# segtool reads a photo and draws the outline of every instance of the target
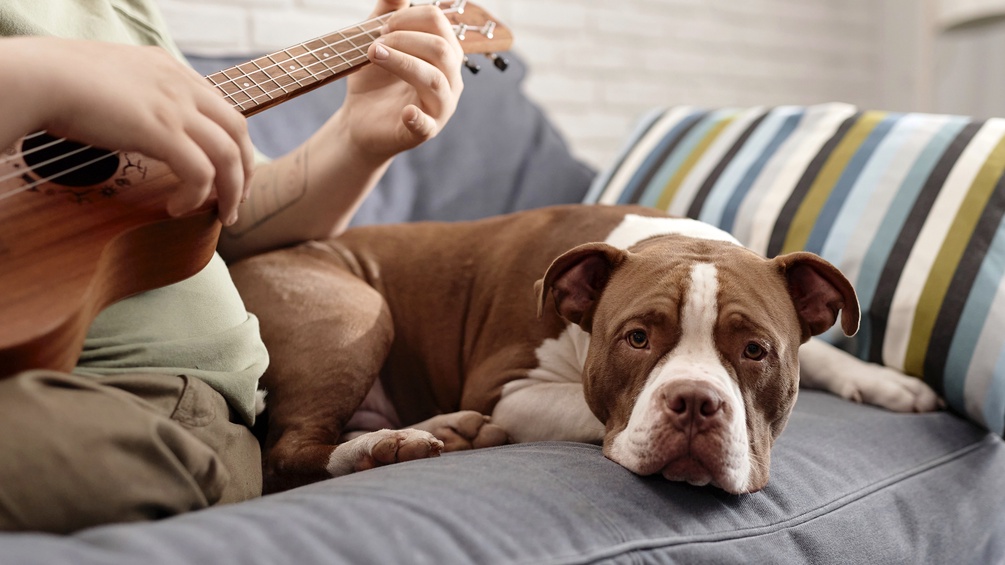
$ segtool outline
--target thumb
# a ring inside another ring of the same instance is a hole
[[[417,107],[412,104],[403,109],[401,116],[402,122],[406,128],[417,142],[421,143],[435,136],[437,127],[435,120],[425,114]]]
[[[370,17],[376,17],[384,14],[402,9],[408,7],[410,4],[410,0],[377,0],[376,6]]]

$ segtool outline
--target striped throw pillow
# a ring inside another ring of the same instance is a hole
[[[922,378],[945,398],[950,407],[1000,435],[1005,431],[1005,182],[1005,119],[978,121],[959,116],[862,111],[845,103],[802,107],[703,109],[677,106],[646,116],[615,164],[595,181],[586,200],[592,203],[639,203],[701,220],[726,229],[746,245],[768,257],[797,250],[811,250],[840,267],[857,288],[864,319],[859,334],[849,340],[833,330],[823,337],[860,357]]]

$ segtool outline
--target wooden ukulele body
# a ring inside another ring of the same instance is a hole
[[[114,174],[95,184],[78,185],[44,182],[26,190],[41,179],[24,160],[11,158],[0,163],[0,178],[14,176],[17,180],[7,186],[22,191],[5,199],[0,209],[0,308],[0,378],[29,368],[42,367],[65,371],[72,370],[90,323],[101,309],[122,298],[183,279],[200,271],[213,255],[221,227],[213,205],[182,218],[172,218],[165,212],[165,201],[178,180],[163,164],[137,154],[124,153],[104,158],[114,164]],[[9,158],[19,154],[19,146],[5,152]]]

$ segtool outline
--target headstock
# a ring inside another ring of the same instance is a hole
[[[508,63],[503,57],[498,56],[496,52],[509,50],[512,46],[513,38],[511,31],[495,17],[479,6],[466,0],[434,1],[433,5],[440,7],[452,24],[465,53],[482,53],[491,60],[494,66],[500,70],[506,70]],[[465,57],[465,66],[475,74],[479,71],[480,67]]]

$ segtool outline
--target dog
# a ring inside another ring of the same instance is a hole
[[[600,443],[605,456],[637,474],[716,487],[733,494],[757,492],[768,482],[771,446],[787,424],[800,384],[828,390],[845,398],[906,412],[937,409],[940,400],[922,381],[862,361],[812,337],[838,324],[847,336],[857,332],[860,308],[851,284],[838,269],[813,253],[797,252],[766,259],[741,246],[732,236],[710,225],[635,206],[566,205],[527,211],[472,222],[406,224],[353,228],[338,237],[256,256],[233,265],[230,271],[249,311],[257,315],[272,362],[261,381],[269,396],[262,456],[266,493],[395,462],[437,456],[441,452],[547,439]]]

